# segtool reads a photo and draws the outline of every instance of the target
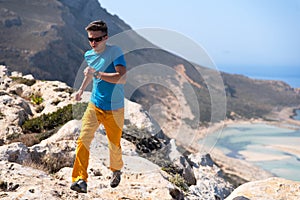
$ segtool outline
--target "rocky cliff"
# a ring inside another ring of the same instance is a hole
[[[110,178],[110,173],[108,169],[108,146],[104,130],[101,125],[97,131],[95,138],[91,146],[89,190],[87,195],[82,195],[69,190],[70,178],[76,145],[76,139],[80,131],[81,125],[81,120],[71,120],[53,131],[45,137],[44,132],[31,131],[31,132],[24,131],[24,125],[26,121],[54,113],[70,104],[75,104],[72,97],[74,90],[62,82],[56,81],[41,81],[34,79],[32,75],[23,76],[15,71],[12,76],[2,76],[0,109],[1,113],[1,131],[0,138],[2,142],[0,149],[1,170],[0,175],[0,196],[5,199],[74,199],[78,198],[83,199],[125,199],[181,199],[185,198],[196,199],[203,197],[210,199],[218,198],[223,199],[233,190],[233,186],[224,179],[221,169],[213,162],[209,156],[199,154],[189,158],[180,152],[173,139],[167,137],[155,122],[140,105],[126,100],[125,121],[122,143],[125,166],[124,167],[122,184],[116,189],[108,188],[108,182]],[[88,101],[90,93],[86,91],[84,101]],[[40,135],[44,135],[42,140],[36,141]],[[42,120],[38,123],[47,123]]]
[[[31,75],[24,76],[16,71],[11,77],[5,75],[1,77],[0,99],[1,97],[0,112],[1,133],[0,160],[1,164],[0,175],[0,196],[4,199],[133,199],[208,199],[215,200],[242,196],[252,198],[254,193],[250,195],[242,191],[252,190],[256,183],[246,185],[233,192],[235,186],[233,180],[213,160],[209,154],[184,152],[176,146],[176,141],[166,136],[154,119],[138,104],[126,100],[125,121],[122,143],[123,153],[125,163],[122,182],[118,188],[112,190],[108,185],[110,174],[108,167],[108,146],[104,129],[100,126],[91,145],[91,153],[89,171],[88,194],[78,194],[69,190],[71,173],[77,139],[81,126],[81,120],[70,120],[41,139],[32,144],[29,140],[34,140],[43,133],[39,132],[31,133],[24,132],[22,126],[26,121],[57,112],[61,108],[74,103],[72,96],[75,91],[64,83],[57,81],[43,81],[37,80]],[[258,180],[272,176],[254,167],[240,162],[233,162],[229,157],[227,162],[236,165],[231,167],[242,181]],[[276,197],[288,192],[288,197],[299,197],[298,191],[299,183],[279,179],[275,181],[280,188],[274,195]],[[266,197],[264,190],[255,192],[256,197]],[[88,101],[90,93],[86,92],[82,102]],[[266,179],[263,183],[267,185],[276,179]],[[248,175],[240,172],[247,171]]]

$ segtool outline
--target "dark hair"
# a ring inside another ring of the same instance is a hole
[[[102,31],[103,33],[107,33],[108,28],[107,27],[106,23],[104,21],[100,20],[96,21],[94,21],[89,24],[85,29],[87,31]]]

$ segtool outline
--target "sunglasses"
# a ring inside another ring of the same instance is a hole
[[[105,36],[107,36],[107,34],[104,35],[96,38],[92,38],[88,37],[88,40],[91,42],[96,41],[94,42],[98,42],[102,41]]]

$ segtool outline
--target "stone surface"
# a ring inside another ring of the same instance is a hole
[[[0,199],[7,199],[151,199],[203,199],[207,200],[226,199],[299,199],[299,183],[277,178],[256,181],[259,177],[265,179],[271,175],[241,161],[237,162],[214,153],[212,157],[208,154],[194,153],[186,157],[178,149],[176,139],[167,137],[153,118],[138,104],[126,100],[124,135],[127,135],[121,140],[124,163],[121,185],[115,189],[108,187],[111,174],[109,168],[108,144],[103,126],[99,126],[90,148],[90,157],[88,189],[88,194],[78,194],[70,190],[72,167],[75,155],[76,141],[79,135],[81,127],[81,120],[71,120],[50,137],[35,145],[29,147],[19,142],[5,145],[6,137],[14,137],[22,132],[20,125],[27,119],[51,112],[71,103],[76,103],[73,99],[74,91],[65,84],[58,81],[37,81],[32,86],[16,83],[6,75],[5,70],[1,68],[0,103],[0,156]],[[222,164],[224,169],[248,181],[254,181],[245,184],[234,190],[233,186],[224,178],[224,172],[215,164],[215,160]],[[171,166],[182,176],[187,190],[183,191],[182,185],[176,185],[172,180],[174,174],[163,171],[161,167]],[[41,104],[43,108],[41,112],[37,112],[37,106],[29,98],[34,94],[39,94],[43,99]],[[15,72],[15,75],[32,81],[33,77]],[[83,102],[89,102],[90,92],[85,92],[83,96]]]
[[[300,182],[293,181],[284,179],[282,178],[273,177],[267,179],[256,181],[246,183],[240,186],[231,193],[226,199],[227,200],[232,200],[237,198],[238,196],[242,196],[249,199],[261,200],[272,199],[293,200],[300,199]]]
[[[194,186],[189,187],[194,195],[195,193],[197,197],[201,197],[204,199],[223,199],[227,197],[234,189],[232,185],[229,182],[225,181],[222,173],[220,168],[214,163],[209,154],[205,154],[197,153],[198,154],[193,154],[189,156],[190,161],[194,164],[192,166],[197,182],[198,183]]]

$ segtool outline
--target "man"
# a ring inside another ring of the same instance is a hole
[[[108,32],[106,23],[102,21],[93,21],[86,28],[90,45],[92,49],[87,51],[84,56],[88,66],[84,71],[85,76],[81,86],[75,96],[76,101],[80,101],[83,92],[90,82],[93,82],[93,87],[90,101],[82,119],[82,128],[79,137],[77,141],[76,156],[73,168],[71,189],[78,192],[87,193],[87,180],[88,176],[87,172],[89,157],[89,148],[95,132],[98,128],[100,124],[103,124],[106,131],[109,146],[110,162],[110,168],[112,172],[112,177],[110,183],[111,187],[117,187],[121,179],[121,169],[123,166],[121,146],[120,144],[124,119],[124,86],[126,79],[126,63],[122,52],[120,48],[116,46],[111,46],[106,44],[108,37]]]

